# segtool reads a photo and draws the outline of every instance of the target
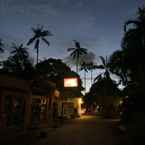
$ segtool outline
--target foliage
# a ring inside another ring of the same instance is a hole
[[[64,63],[63,63],[61,59],[58,59],[51,58],[47,59],[38,63],[36,66],[37,73],[38,72],[41,74],[47,74],[48,77],[56,77],[60,75],[60,76],[65,72],[71,71],[70,70],[70,68]]]
[[[92,86],[93,75],[92,77],[92,72],[95,68],[96,69],[97,66],[92,62],[82,62],[80,66],[80,70],[83,70],[84,72],[84,85],[86,89],[86,81],[87,77],[86,79],[86,73],[89,71],[91,71],[91,84]]]
[[[100,56],[100,59],[102,64],[98,65],[95,66],[95,68],[100,70],[104,70],[104,72],[97,76],[94,80],[94,81],[98,81],[97,80],[102,78],[105,77],[110,77],[110,73],[111,73],[109,70],[109,65],[110,65],[107,57],[107,55],[105,59],[103,56]]]
[[[88,97],[85,99],[89,102],[86,103],[90,103],[97,102],[97,104],[105,105],[110,104],[114,102],[116,98],[114,97],[118,97],[122,94],[120,94],[120,90],[118,88],[118,84],[114,81],[111,79],[110,64],[110,63],[107,57],[105,58],[102,56],[100,56],[101,63],[102,64],[93,66],[93,68],[98,69],[105,70],[97,76],[94,80],[94,84],[91,87],[89,92],[86,97]]]
[[[145,78],[145,8],[139,8],[138,11],[138,15],[136,19],[127,21],[124,26],[125,33],[122,42],[122,50],[114,52],[112,56],[111,57],[110,61],[112,64],[111,70],[117,74],[121,76],[123,82],[127,83],[126,84],[130,81],[131,81],[139,85],[144,86]]]
[[[39,54],[39,48],[40,42],[41,40],[49,46],[50,44],[50,42],[45,38],[48,36],[52,36],[52,33],[51,32],[47,30],[42,30],[45,28],[42,26],[37,26],[36,28],[32,28],[33,36],[28,42],[27,45],[29,45],[33,43],[34,42],[35,42],[34,46],[34,50],[35,48],[37,52],[37,62],[38,64]]]
[[[120,83],[122,82],[123,85],[126,85],[129,80],[129,75],[128,77],[129,70],[126,65],[127,63],[124,58],[126,54],[122,50],[118,50],[116,51],[110,56],[109,65],[109,70],[114,74],[115,74],[120,77]]]
[[[115,103],[119,98],[121,96],[121,92],[118,88],[116,82],[111,79],[109,75],[104,75],[106,76],[100,76],[92,86],[90,89],[90,91],[85,95],[84,99],[87,105],[89,106],[94,104],[95,103],[101,106],[103,106],[103,109],[106,109],[109,105],[113,105],[114,104],[115,106]]]
[[[3,70],[9,72],[14,72],[18,74],[21,73],[19,74],[24,73],[26,76],[27,72],[28,74],[32,72],[33,70],[33,66],[31,60],[30,62],[29,54],[27,50],[27,48],[23,47],[23,44],[18,45],[14,44],[13,43],[12,49],[13,47],[13,51],[11,51],[10,55],[7,60],[3,62]]]
[[[70,55],[72,57],[76,64],[76,72],[80,71],[79,70],[80,57],[86,54],[87,54],[87,49],[85,48],[81,48],[80,43],[78,41],[74,40],[75,46],[74,48],[68,48],[68,51],[71,52]]]
[[[138,11],[137,16],[134,20],[130,20],[125,23],[124,28],[124,36],[122,40],[122,49],[113,53],[110,60],[111,66],[111,71],[114,72],[120,76],[122,81],[125,85],[125,87],[123,91],[124,96],[128,96],[124,98],[123,109],[121,117],[121,123],[127,128],[128,134],[134,138],[135,143],[136,145],[142,136],[144,140],[144,121],[145,109],[144,105],[145,97],[145,48],[145,8],[139,8]],[[135,133],[139,131],[139,135]]]
[[[42,61],[36,65],[36,70],[39,74],[44,76],[48,79],[55,83],[56,83],[58,89],[59,88],[60,90],[64,89],[63,85],[64,87],[63,81],[64,77],[75,77],[79,78],[79,85],[80,89],[82,89],[81,85],[81,81],[79,75],[76,73],[72,71],[71,70],[64,62],[63,63],[61,59],[59,59],[49,58],[49,59]]]

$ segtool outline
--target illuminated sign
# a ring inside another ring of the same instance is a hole
[[[64,87],[78,87],[78,79],[76,78],[64,78]]]

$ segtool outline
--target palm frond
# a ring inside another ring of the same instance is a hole
[[[78,41],[74,40],[76,48],[80,48],[80,43]]]
[[[49,46],[50,44],[50,42],[44,38],[41,39]]]
[[[102,73],[98,75],[94,80],[94,82],[95,82],[101,79],[102,77]]]
[[[37,32],[37,28],[32,27],[31,29],[34,34]]]
[[[43,37],[48,36],[53,36],[53,35],[50,31],[46,30],[44,31],[42,31],[41,34]]]
[[[80,52],[84,53],[82,54],[87,54],[87,49],[85,48],[80,48]]]
[[[95,67],[98,69],[104,69],[104,65],[96,65]]]
[[[20,44],[19,48],[23,48],[23,44]]]
[[[130,24],[133,24],[137,26],[140,25],[140,22],[135,20],[128,20],[124,25],[124,32],[128,31],[127,30],[127,26]]]
[[[84,70],[84,71],[88,72],[88,64],[86,62],[82,62],[80,65],[80,70]]]
[[[99,57],[101,60],[103,65],[105,66],[106,64],[105,60],[103,56],[99,56]]]
[[[74,51],[70,54],[71,58],[72,56],[74,60],[77,56],[78,55],[74,52],[76,51]]]
[[[75,50],[75,48],[67,48],[67,51],[71,51]]]
[[[20,54],[27,55],[28,55],[27,48],[23,47],[23,44],[17,45],[14,43],[12,45],[13,51],[9,52],[12,54],[17,54],[22,55]]]
[[[28,41],[27,45],[29,45],[35,41],[36,37],[35,35],[34,37],[33,37]]]

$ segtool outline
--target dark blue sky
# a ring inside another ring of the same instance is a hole
[[[40,58],[55,57],[64,59],[68,55],[67,48],[73,46],[73,40],[77,40],[81,43],[82,47],[87,48],[98,56],[102,55],[105,56],[111,54],[115,49],[120,49],[120,45],[121,39],[123,35],[123,25],[126,20],[136,17],[136,12],[138,7],[143,5],[145,2],[144,0],[0,0],[0,39],[1,37],[8,46],[13,42],[22,43],[26,43],[31,36],[32,36],[31,27],[38,25],[36,24],[44,25],[46,29],[50,30],[54,35],[49,40],[51,44],[48,48],[47,46],[42,44],[40,52]],[[33,55],[36,59],[36,53],[31,48]],[[89,82],[88,84],[87,84],[89,89]]]
[[[55,35],[52,37],[50,37],[50,41],[51,45],[47,48],[42,43],[42,48],[40,52],[40,57],[56,57],[63,58],[68,55],[66,48],[72,47],[73,43],[72,40],[79,40],[82,46],[87,48],[94,52],[98,56],[102,55],[105,56],[112,53],[115,50],[120,48],[120,43],[123,33],[123,25],[125,21],[135,16],[136,12],[138,6],[142,6],[144,4],[143,0],[0,0],[0,37],[4,39],[5,42],[9,44],[12,42],[25,43],[31,36],[31,32],[30,27],[38,25],[36,24],[44,25],[46,29],[49,29]]]

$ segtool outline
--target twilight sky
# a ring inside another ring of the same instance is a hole
[[[48,48],[47,46],[42,44],[42,48],[40,52],[40,57],[49,57],[51,56],[56,57],[63,58],[67,56],[67,52],[66,48],[74,46],[72,40],[78,40],[82,45],[82,47],[86,47],[92,51],[98,56],[102,55],[105,56],[112,53],[112,51],[120,48],[120,41],[122,37],[123,31],[122,27],[125,21],[135,16],[136,12],[138,6],[142,6],[145,2],[144,0],[0,0],[0,37],[4,39],[7,43],[16,42],[20,43],[24,43],[30,38],[32,34],[30,28],[37,25],[37,24],[44,25],[46,29],[49,29],[55,35],[49,38],[51,44]]]
[[[36,24],[44,25],[46,29],[50,30],[55,36],[50,37],[49,40],[51,44],[48,48],[46,45],[41,44],[40,56],[41,58],[52,57],[64,58],[68,55],[67,48],[73,46],[73,40],[77,40],[81,43],[82,47],[88,48],[89,50],[94,52],[98,56],[102,55],[105,56],[111,54],[115,50],[120,48],[120,42],[123,35],[123,25],[125,21],[131,18],[134,18],[137,10],[137,7],[142,6],[145,2],[144,0],[0,0],[0,36],[7,44],[11,44],[11,42],[26,43],[31,36],[32,36],[31,27],[38,25]],[[36,53],[33,50],[33,57]]]

